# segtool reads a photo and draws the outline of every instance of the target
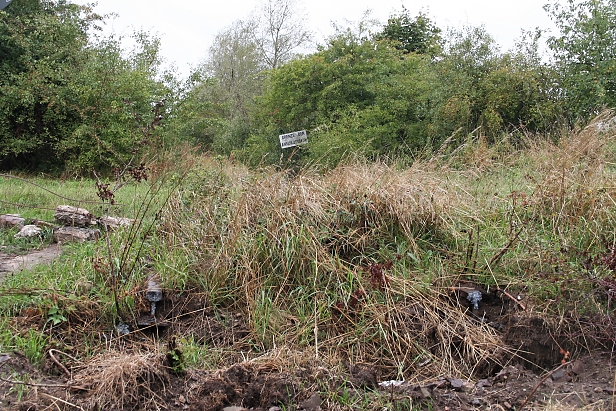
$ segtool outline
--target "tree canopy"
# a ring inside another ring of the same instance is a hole
[[[12,4],[0,13],[0,98],[0,167],[40,171],[71,169],[81,172],[95,167],[103,169],[123,164],[148,145],[140,131],[151,119],[152,102],[163,99],[168,93],[164,85],[155,78],[158,72],[158,41],[145,33],[136,33],[137,49],[126,58],[119,38],[96,38],[91,33],[103,19],[88,6],[81,6],[62,0],[23,0]]]
[[[335,164],[348,155],[411,161],[420,153],[438,149],[445,140],[452,149],[470,138],[483,138],[488,143],[518,135],[551,134],[561,126],[587,120],[604,107],[616,106],[615,66],[616,23],[616,0],[555,0],[544,7],[560,31],[546,39],[540,29],[526,34],[515,49],[503,52],[484,26],[442,30],[425,12],[413,16],[404,7],[384,24],[376,23],[367,15],[353,27],[337,27],[336,32],[309,52],[310,32],[304,28],[302,11],[294,0],[263,0],[256,12],[219,32],[208,52],[208,59],[183,83],[171,73],[162,71],[158,39],[145,32],[134,33],[135,50],[124,50],[122,38],[98,36],[96,28],[105,21],[88,6],[80,6],[65,0],[21,0],[0,11],[0,169],[16,168],[33,171],[68,170],[79,173],[126,164],[157,145],[151,134],[151,124],[166,126],[160,130],[167,142],[188,141],[207,151],[232,156],[256,164],[292,161]],[[280,150],[278,134],[307,129],[310,143],[298,150]],[[539,51],[540,42],[546,40],[551,54],[543,57]]]

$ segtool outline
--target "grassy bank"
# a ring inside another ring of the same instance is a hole
[[[130,351],[166,354],[169,367],[182,371],[193,368],[220,369],[247,360],[286,371],[317,364],[338,377],[308,379],[304,388],[329,392],[330,409],[374,409],[388,402],[376,394],[368,399],[330,388],[358,378],[352,367],[369,363],[375,379],[425,382],[447,374],[478,380],[519,361],[536,370],[548,370],[568,356],[600,349],[610,350],[615,341],[611,297],[616,285],[614,131],[599,128],[612,114],[606,113],[588,127],[568,133],[557,145],[533,135],[515,145],[507,139],[489,147],[479,138],[450,153],[445,146],[438,154],[401,170],[394,165],[352,162],[324,172],[315,167],[298,171],[267,169],[252,172],[229,161],[195,156],[141,183],[130,183],[117,191],[115,213],[145,222],[108,234],[109,241],[67,246],[65,254],[53,264],[8,276],[0,286],[1,325],[0,350],[20,349],[35,363],[43,361],[43,349],[56,348],[84,361],[130,344]],[[0,187],[7,202],[24,206],[6,205],[2,212],[18,212],[24,216],[51,219],[50,209],[61,202],[42,187],[67,198],[98,201],[92,182],[31,179],[36,185],[2,177]],[[151,308],[145,297],[147,277],[158,278],[166,293],[158,314],[167,325],[139,330],[139,318]],[[117,324],[128,324],[132,331],[128,336],[113,338]],[[475,311],[468,290],[481,290],[480,308]]]

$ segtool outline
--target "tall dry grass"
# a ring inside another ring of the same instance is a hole
[[[600,226],[613,223],[615,186],[610,166],[614,130],[597,127],[614,117],[607,111],[587,127],[564,136],[558,144],[535,137],[524,150],[508,145],[488,146],[477,140],[447,156],[419,162],[403,169],[388,164],[354,161],[325,172],[312,168],[295,173],[271,169],[252,171],[222,161],[205,158],[188,176],[163,213],[160,234],[167,247],[190,257],[189,271],[194,285],[209,293],[212,303],[243,311],[249,319],[253,342],[264,351],[287,344],[334,359],[375,364],[389,377],[454,374],[471,376],[484,373],[512,355],[498,332],[464,313],[467,308],[448,293],[448,287],[462,282],[503,287],[514,286],[532,292],[546,285],[532,283],[536,264],[551,265],[554,250],[572,243],[589,248],[614,230]],[[562,269],[579,263],[574,254],[563,256]]]

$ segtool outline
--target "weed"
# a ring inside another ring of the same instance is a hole
[[[45,354],[44,349],[48,341],[48,337],[38,331],[30,328],[25,335],[14,335],[14,342],[16,349],[23,352],[26,357],[32,364],[37,365],[41,363]]]
[[[27,385],[30,381],[29,375],[25,374],[17,377],[16,378],[17,383],[14,383],[9,390],[8,393],[16,393],[16,399],[18,403],[22,401],[28,394],[28,387]],[[24,383],[22,384],[18,382]]]

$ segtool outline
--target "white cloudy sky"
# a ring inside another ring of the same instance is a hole
[[[384,0],[312,0],[304,2],[300,1],[307,14],[306,26],[314,33],[317,42],[332,33],[331,22],[336,22],[346,27],[345,21],[359,21],[367,8],[372,11],[371,16],[383,22],[393,13],[400,11],[403,4],[413,17],[420,11],[426,12],[441,30],[450,27],[459,27],[464,24],[484,25],[489,33],[493,35],[504,50],[510,49],[523,29],[529,30],[539,27],[543,29],[553,28],[548,15],[543,9],[544,0]],[[214,36],[222,29],[230,25],[235,20],[247,17],[256,7],[260,0],[179,1],[161,0],[99,0],[95,10],[101,14],[116,12],[120,17],[108,19],[106,32],[128,35],[135,29],[143,29],[160,35],[162,53],[168,63],[174,62],[182,75],[188,74],[191,67],[203,60]],[[89,3],[89,0],[73,0],[81,4]]]

